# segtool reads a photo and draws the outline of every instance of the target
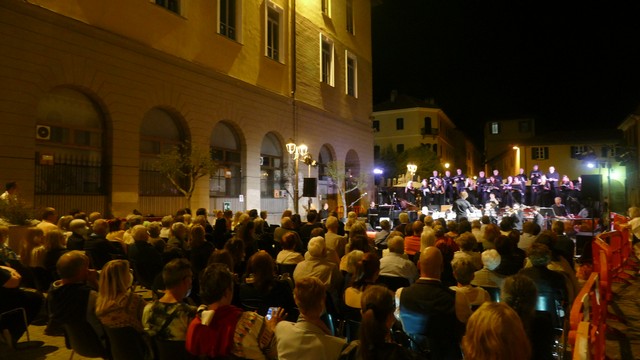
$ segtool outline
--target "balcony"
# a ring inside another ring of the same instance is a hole
[[[437,128],[423,128],[425,127],[421,128],[421,135],[424,136],[428,135],[437,136],[439,133],[439,129]]]

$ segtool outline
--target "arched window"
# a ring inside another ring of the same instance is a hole
[[[107,193],[107,189],[105,177],[105,163],[103,147],[105,134],[104,127],[104,115],[98,106],[86,96],[80,92],[67,88],[57,88],[48,93],[37,105],[36,114],[36,143],[35,194],[92,195],[103,195]]]
[[[268,133],[262,141],[260,162],[261,168],[261,198],[270,198],[274,197],[274,190],[279,190],[284,189],[284,184],[282,183],[283,169],[282,152],[283,147],[281,143],[273,133]]]
[[[156,165],[159,155],[170,150],[174,147],[182,145],[185,136],[178,122],[167,112],[158,108],[153,108],[147,112],[142,122],[140,133],[140,161],[139,194],[143,196],[183,196],[178,191],[165,176],[156,170]]]
[[[321,147],[318,158],[318,176],[319,180],[327,180],[328,176],[326,172],[327,165],[334,160],[330,149],[326,144]]]
[[[237,197],[241,192],[241,151],[239,138],[234,130],[226,124],[222,122],[217,124],[213,131],[210,139],[211,153],[212,159],[218,162],[218,171],[210,178],[210,196],[221,197]]]

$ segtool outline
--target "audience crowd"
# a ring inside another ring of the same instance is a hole
[[[479,221],[433,219],[424,215],[410,223],[407,213],[401,213],[397,227],[383,219],[379,233],[367,233],[367,225],[351,212],[344,224],[336,213],[309,211],[305,221],[286,210],[276,225],[268,225],[266,213],[219,211],[213,215],[201,208],[192,216],[190,209],[182,209],[172,215],[150,220],[134,213],[123,219],[104,219],[101,214],[77,212],[60,217],[53,208],[46,208],[37,226],[29,228],[19,250],[7,246],[8,229],[0,225],[0,312],[24,307],[28,324],[40,314],[47,313],[47,335],[66,336],[72,346],[94,347],[98,354],[116,354],[121,347],[138,350],[142,359],[159,358],[161,352],[171,351],[173,358],[320,359],[463,359],[552,359],[557,335],[579,289],[574,267],[575,246],[560,222],[544,232],[536,222],[524,222],[521,232],[509,220],[496,224],[486,217]],[[12,347],[25,331],[21,313],[0,318],[1,339]],[[153,295],[144,299],[136,289],[145,288]]]

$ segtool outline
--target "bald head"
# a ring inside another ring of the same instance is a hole
[[[77,282],[86,280],[86,276],[89,266],[89,259],[82,251],[73,250],[62,255],[57,262],[56,267],[58,273],[61,279],[66,282]]]
[[[421,252],[418,265],[420,270],[420,276],[424,277],[440,279],[442,270],[443,262],[443,257],[439,249],[435,247],[431,246],[426,248]]]

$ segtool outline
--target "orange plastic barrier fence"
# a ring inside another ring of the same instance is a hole
[[[602,287],[600,274],[593,272],[583,287],[574,301],[570,314],[570,328],[568,338],[573,350],[573,359],[604,359],[606,352],[606,331],[607,297],[601,293]],[[606,255],[603,250],[598,253],[594,254],[594,258],[599,257],[599,262],[604,265],[603,269],[606,269]]]

